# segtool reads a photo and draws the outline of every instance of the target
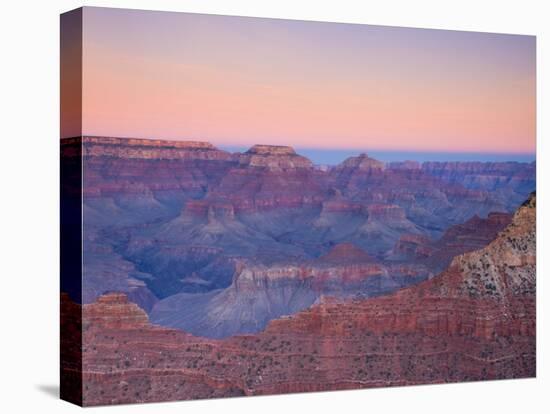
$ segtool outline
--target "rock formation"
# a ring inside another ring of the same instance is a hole
[[[404,264],[398,265],[385,265],[376,262],[365,252],[349,243],[335,246],[329,253],[316,260],[304,263],[292,263],[264,265],[242,262],[237,264],[231,285],[224,289],[197,294],[181,293],[174,294],[156,303],[150,313],[151,321],[160,325],[177,328],[199,336],[221,338],[244,333],[255,333],[261,331],[271,320],[306,309],[321,297],[327,295],[340,298],[377,296],[416,283],[429,277],[429,272],[425,266]]]
[[[490,242],[510,223],[512,215],[507,213],[489,213],[488,218],[481,218],[476,215],[463,223],[452,226],[446,230],[442,237],[436,240],[432,240],[422,235],[403,233],[388,256],[388,259],[424,264],[435,273],[444,270],[455,256],[484,247]]]
[[[321,297],[314,306],[297,314],[272,321],[262,333],[219,340],[198,338],[178,330],[148,324],[146,314],[120,294],[107,294],[94,303],[83,306],[83,343],[82,354],[83,404],[88,405],[281,393],[511,378],[533,377],[536,371],[535,309],[536,199],[533,194],[515,213],[510,224],[486,247],[456,257],[448,269],[431,279],[388,295],[370,299],[338,300]],[[71,324],[67,307],[77,306],[62,298],[63,324]],[[75,368],[64,361],[63,370],[73,372]]]
[[[363,153],[358,156],[348,158],[341,164],[336,167],[334,171],[338,173],[339,172],[351,169],[357,171],[370,171],[383,170],[385,167],[384,163],[370,157],[367,154]]]
[[[531,191],[535,188],[536,174],[536,166],[535,162],[530,163],[508,162],[424,162],[421,169],[426,173],[450,183],[459,184],[470,189],[476,189],[494,192],[496,198],[508,207],[513,206],[517,206],[525,196],[525,193]]]
[[[243,154],[239,156],[239,163],[244,166],[260,167],[267,168],[271,170],[282,170],[300,168],[312,168],[312,164],[311,161],[304,157],[297,154],[292,147],[284,146],[262,145],[255,145]]]
[[[208,323],[183,325],[199,335],[223,336],[240,332],[258,332],[272,319],[304,309],[327,295],[367,297],[386,293],[433,276],[449,264],[453,256],[485,246],[504,226],[506,214],[514,210],[534,187],[534,165],[522,163],[479,163],[437,164],[408,162],[384,164],[362,153],[330,168],[318,168],[290,147],[257,145],[242,153],[232,153],[218,149],[209,143],[96,137],[62,139],[61,151],[64,160],[78,160],[82,153],[82,168],[74,168],[76,183],[83,182],[82,218],[84,227],[83,256],[76,264],[83,263],[82,302],[88,305],[107,292],[121,292],[148,313],[184,296],[201,310]],[[276,283],[258,283],[255,294],[236,290],[242,280],[243,264],[261,280],[280,271],[287,276]],[[216,311],[220,306],[237,321],[224,320],[222,333],[212,334],[212,329],[226,314]],[[80,188],[64,188],[63,193],[80,195]],[[243,314],[248,322],[240,326],[239,319]]]
[[[532,188],[535,181],[535,174],[536,166],[534,162],[530,163],[508,162],[424,162],[422,165],[422,170],[429,174],[443,179],[448,182],[459,183],[468,188],[476,188],[488,190],[509,186],[514,189],[525,188]]]

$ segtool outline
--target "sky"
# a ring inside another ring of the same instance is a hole
[[[403,28],[378,26],[98,8],[84,8],[82,44],[82,134],[184,140],[205,140],[222,147],[245,147],[255,144],[289,145],[309,151],[326,150],[453,154],[509,154],[513,157],[533,156],[535,149],[535,38],[530,36]]]

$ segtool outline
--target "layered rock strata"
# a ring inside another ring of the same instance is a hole
[[[427,281],[380,298],[344,301],[321,298],[316,305],[295,315],[272,321],[262,333],[217,340],[198,338],[178,330],[151,325],[143,311],[120,294],[108,294],[93,304],[83,305],[83,403],[87,405],[297,392],[510,378],[533,377],[536,371],[535,307],[536,199],[533,194],[515,213],[510,224],[486,247],[456,257],[446,271]],[[62,307],[74,306],[63,297]]]

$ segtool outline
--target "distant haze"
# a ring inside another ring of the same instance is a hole
[[[535,150],[535,37],[528,36],[327,23],[84,7],[83,56],[83,134],[208,141],[219,146],[249,146],[255,143],[289,145],[299,148],[351,150],[365,147],[384,155],[396,152],[418,154],[407,158],[423,160],[422,153],[533,154]],[[310,157],[332,161],[320,152]]]

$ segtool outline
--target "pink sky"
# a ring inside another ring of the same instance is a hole
[[[83,39],[83,134],[208,141],[220,145],[278,144],[309,148],[375,149],[391,150],[530,153],[535,151],[535,37],[323,23],[94,8],[85,8]]]

